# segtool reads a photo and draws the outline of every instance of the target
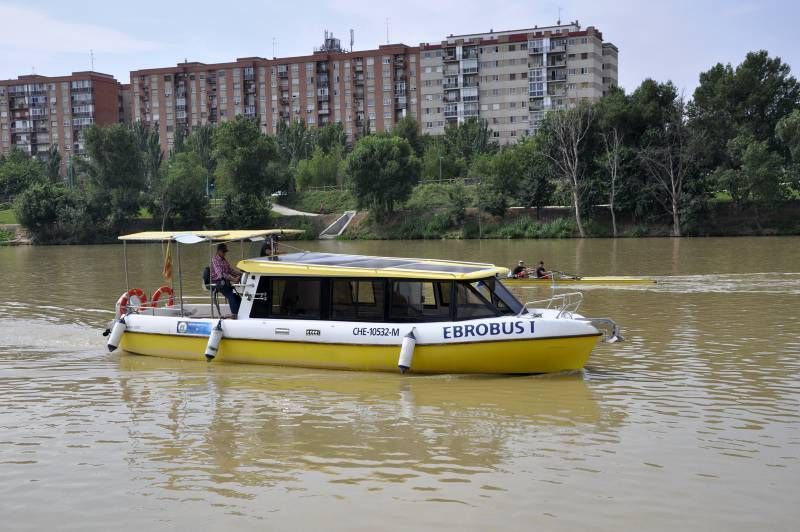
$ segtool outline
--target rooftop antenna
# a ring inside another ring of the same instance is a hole
[[[557,25],[561,25],[561,13],[562,9],[560,6],[558,9],[558,16]]]
[[[388,46],[389,42],[389,19],[388,16],[385,20],[386,28],[386,43]]]
[[[350,29],[350,50],[351,54],[353,50],[354,38],[354,30],[352,29]]]
[[[273,55],[273,59],[277,58],[276,57],[277,40],[276,37],[273,37],[272,41]]]
[[[90,71],[94,71],[94,60],[93,51],[94,50],[90,49]]]

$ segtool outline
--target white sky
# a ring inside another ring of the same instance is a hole
[[[698,74],[718,62],[739,64],[749,50],[765,49],[800,70],[800,33],[794,27],[800,15],[800,2],[772,0],[675,0],[643,1],[565,0],[536,2],[521,0],[416,0],[386,1],[372,0],[300,1],[292,2],[255,0],[240,2],[137,0],[122,3],[105,0],[69,1],[46,0],[12,1],[0,0],[0,80],[34,72],[52,76],[90,69],[90,49],[94,54],[94,70],[114,75],[119,81],[128,82],[130,70],[171,66],[185,59],[209,63],[224,62],[247,56],[273,57],[273,38],[278,56],[306,55],[321,44],[326,28],[348,46],[350,28],[355,29],[355,49],[373,48],[386,41],[386,17],[389,21],[390,40],[411,45],[440,41],[448,35],[523,28],[554,24],[560,13],[563,22],[578,19],[582,26],[595,26],[620,49],[620,85],[630,92],[647,76],[662,81],[671,80],[689,97],[698,83]]]

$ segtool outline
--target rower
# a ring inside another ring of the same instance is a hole
[[[543,279],[547,279],[551,278],[550,274],[548,273],[546,269],[543,261],[540,261],[538,266],[536,269],[535,273],[537,278]]]
[[[527,269],[523,260],[519,260],[517,266],[512,270],[511,275],[514,278],[525,278],[530,271]]]

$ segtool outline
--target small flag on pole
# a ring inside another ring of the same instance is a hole
[[[172,243],[168,242],[166,250],[163,268],[162,275],[165,281],[172,282],[172,267],[171,248],[171,244]]]

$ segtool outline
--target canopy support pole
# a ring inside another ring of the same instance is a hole
[[[180,243],[176,241],[176,249],[178,261],[179,279],[179,291],[180,311],[181,317],[184,317],[184,305],[182,285],[182,275],[181,262]]]
[[[125,282],[125,287],[126,294],[130,289],[128,276],[127,245],[127,241],[123,241],[124,268]]]

